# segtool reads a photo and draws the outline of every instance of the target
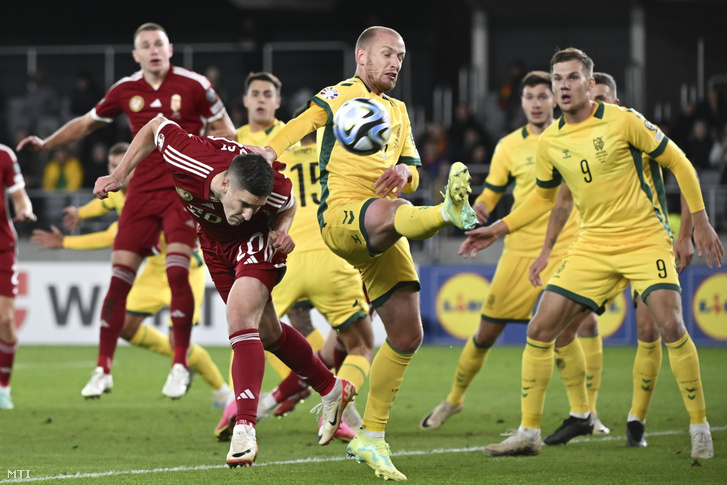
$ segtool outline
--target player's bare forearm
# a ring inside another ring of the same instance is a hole
[[[73,119],[69,121],[64,125],[44,140],[34,136],[27,137],[20,142],[17,147],[18,151],[26,147],[33,150],[46,150],[65,145],[78,140],[82,138],[101,126],[104,126],[106,123],[93,119],[90,112],[86,114]]]
[[[13,220],[19,222],[32,222],[37,220],[37,218],[33,211],[32,203],[25,190],[21,188],[10,195],[12,201],[15,214]]]
[[[161,124],[168,120],[160,116],[151,120],[143,127],[139,131],[132,141],[127,151],[119,164],[110,175],[98,178],[94,187],[94,195],[102,199],[107,197],[109,192],[116,191],[120,189],[125,179],[138,164],[155,149],[155,143],[154,139],[156,131]]]
[[[691,263],[695,250],[692,241],[692,235],[694,227],[692,217],[687,203],[682,194],[681,199],[681,222],[678,235],[674,245],[674,252],[678,270],[680,273]]]

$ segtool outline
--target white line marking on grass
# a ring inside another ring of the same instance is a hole
[[[140,470],[125,470],[94,473],[79,473],[71,475],[61,475],[41,477],[22,478],[6,480],[0,480],[0,483],[23,483],[65,479],[96,478],[111,476],[132,475],[185,471],[208,470],[213,469],[228,468],[227,465],[199,465],[197,466],[186,466]],[[327,458],[308,458],[292,460],[286,460],[255,463],[256,467],[335,462],[353,459],[345,457],[329,457]],[[470,452],[483,450],[481,445],[476,447],[422,450],[400,451],[392,456],[411,456],[437,454]],[[589,442],[625,440],[625,436],[609,436],[582,438],[576,438],[571,442]],[[648,437],[661,436],[679,434],[684,434],[685,431],[672,430],[644,434]],[[712,427],[710,431],[724,431],[727,426]]]

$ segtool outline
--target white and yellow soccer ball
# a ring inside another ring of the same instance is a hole
[[[382,149],[388,143],[391,132],[391,125],[388,111],[380,102],[367,98],[355,98],[344,103],[335,113],[333,126],[336,139],[346,150],[359,155],[371,155]]]

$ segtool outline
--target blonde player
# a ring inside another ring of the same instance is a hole
[[[173,357],[173,348],[169,338],[153,327],[143,324],[144,319],[169,306],[171,295],[165,269],[166,244],[161,234],[159,254],[147,258],[147,264],[135,281],[127,299],[126,316],[121,337],[133,345],[145,348],[168,357]],[[35,229],[30,241],[41,244],[40,250],[61,248],[81,250],[101,249],[112,247],[118,223],[114,222],[105,231],[77,236],[63,236],[57,228],[53,227],[51,232]],[[231,391],[207,351],[194,343],[189,350],[189,365],[213,388],[213,406],[223,408],[231,398]],[[119,192],[113,192],[107,200],[94,199],[78,209],[71,207],[65,209],[64,223],[72,230],[81,220],[101,216],[113,210],[121,214],[126,198],[126,184]],[[197,249],[193,254],[189,279],[193,291],[195,304],[194,323],[198,323],[202,317],[200,311],[205,289],[205,266],[200,253]],[[81,393],[85,398],[97,398],[113,388],[112,374],[106,374],[98,367]],[[108,159],[109,173],[117,167],[130,145],[122,142],[114,145],[109,149]]]
[[[322,196],[318,212],[318,221],[326,245],[360,271],[371,301],[386,329],[387,339],[373,359],[369,379],[370,389],[361,429],[348,446],[349,454],[373,468],[377,476],[394,480],[405,480],[406,476],[397,470],[391,461],[389,447],[385,440],[385,430],[391,407],[401,385],[406,368],[422,341],[422,330],[418,293],[420,286],[407,239],[424,239],[451,225],[467,229],[476,226],[476,216],[468,201],[470,177],[466,167],[457,161],[451,168],[444,204],[430,207],[416,207],[399,196],[415,191],[418,184],[417,168],[421,163],[413,141],[412,130],[405,104],[384,94],[394,88],[406,53],[404,41],[397,32],[389,28],[377,26],[364,30],[356,44],[356,76],[324,89],[310,101],[305,112],[288,123],[270,142],[263,152],[270,163],[304,135],[324,126],[320,159]],[[392,137],[379,153],[365,156],[348,152],[336,141],[332,131],[333,115],[345,101],[361,97],[375,99],[388,109],[392,126]]]

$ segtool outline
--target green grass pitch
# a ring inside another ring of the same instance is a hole
[[[144,350],[125,346],[118,348],[114,371],[115,390],[98,400],[84,400],[79,394],[95,364],[96,347],[36,347],[20,345],[12,385],[15,410],[0,412],[0,483],[23,480],[36,483],[143,484],[216,483],[275,484],[364,484],[381,482],[367,466],[346,458],[346,444],[336,441],[323,448],[316,444],[316,419],[308,411],[319,401],[314,394],[286,418],[262,420],[257,426],[259,453],[254,467],[230,469],[224,463],[229,444],[215,442],[212,433],[221,413],[211,408],[211,389],[197,376],[190,392],[178,402],[163,398],[160,392],[169,368],[168,360]],[[521,347],[496,347],[469,391],[464,410],[439,429],[424,432],[417,427],[422,417],[447,395],[460,348],[424,346],[414,358],[393,408],[387,432],[395,465],[408,476],[409,482],[420,484],[522,484],[727,483],[727,353],[725,348],[703,347],[699,350],[709,416],[713,431],[716,458],[697,462],[689,458],[688,419],[669,365],[666,349],[646,428],[649,447],[642,449],[625,448],[625,422],[631,400],[631,371],[635,347],[605,347],[604,374],[598,402],[599,417],[611,430],[611,436],[577,439],[564,446],[544,447],[538,457],[487,458],[480,449],[485,445],[502,440],[500,433],[518,426],[520,413],[519,395]],[[568,414],[565,392],[556,372],[547,395],[543,425],[544,436],[553,431]],[[226,346],[208,349],[225,376],[229,365],[230,351]],[[268,391],[278,380],[268,369],[263,388]],[[362,414],[368,387],[363,388],[356,402]],[[14,480],[8,471],[23,470]]]

